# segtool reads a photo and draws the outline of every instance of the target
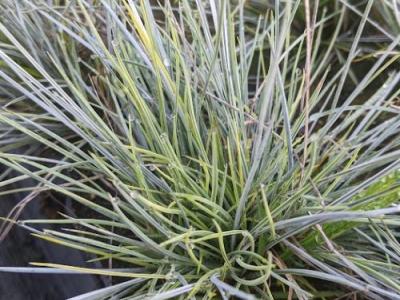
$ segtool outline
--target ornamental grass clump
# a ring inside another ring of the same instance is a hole
[[[113,285],[75,298],[80,299],[309,299],[313,297],[320,299],[400,299],[400,245],[398,240],[400,176],[400,111],[399,107],[400,11],[395,1],[277,1],[266,4],[262,1],[190,0],[160,2],[124,0],[27,0],[19,1],[5,0],[0,3],[0,163],[7,170],[1,177],[1,195],[24,192],[26,196],[8,216],[4,216],[0,234],[3,240],[13,224],[29,230],[38,238],[89,253],[103,268],[62,265],[49,262],[32,262],[32,272],[57,272],[61,270],[113,276]],[[45,193],[51,193],[60,201],[74,201],[68,211],[60,211],[57,218],[23,220],[18,217],[24,205]],[[16,189],[11,187],[27,178],[33,179],[36,184]],[[59,230],[37,230],[38,224],[59,224]],[[17,272],[19,268],[2,268]]]

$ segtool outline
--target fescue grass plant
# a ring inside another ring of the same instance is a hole
[[[105,268],[88,268],[34,261],[31,268],[2,267],[1,271],[43,273],[85,273],[112,276],[115,284],[73,299],[312,299],[400,299],[400,245],[399,240],[400,146],[400,9],[398,1],[268,1],[191,0],[172,1],[122,0],[3,0],[0,5],[0,163],[6,171],[0,176],[1,196],[24,192],[26,196],[3,220],[0,233],[3,240],[14,224],[29,230],[38,238],[89,253]],[[18,216],[26,204],[51,191],[60,201],[74,200],[73,210],[60,211],[58,219],[22,220]],[[59,230],[37,230],[37,224],[59,224]],[[36,185],[11,188],[27,178],[35,179]]]

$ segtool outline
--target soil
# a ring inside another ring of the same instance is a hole
[[[66,299],[87,292],[104,287],[104,279],[98,276],[86,275],[69,275],[0,273],[0,300],[51,300]],[[49,262],[90,267],[86,262],[90,257],[78,251],[46,242],[39,239],[33,236],[26,230],[15,226],[8,235],[4,241],[0,242],[0,266],[23,267],[29,267],[29,262]],[[47,212],[43,208],[42,199],[35,199],[26,206],[19,219],[47,218]],[[24,196],[22,193],[5,196],[0,196],[0,216],[6,216],[10,211]],[[22,182],[19,186],[29,185],[29,182]],[[0,174],[4,171],[0,165]]]

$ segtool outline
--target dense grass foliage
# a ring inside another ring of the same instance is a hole
[[[103,269],[60,265],[49,262],[35,262],[32,269],[2,268],[3,271],[52,272],[72,271],[113,276],[116,284],[75,299],[274,299],[400,299],[400,245],[398,240],[400,177],[398,171],[400,167],[400,8],[397,1],[273,1],[183,0],[158,4],[145,0],[25,0],[21,1],[5,0],[0,3],[0,162],[8,171],[0,176],[1,195],[24,192],[25,196],[8,217],[4,216],[0,234],[5,239],[12,225],[22,226],[39,238],[90,253],[105,265]],[[61,207],[57,218],[45,220],[19,220],[19,214],[24,206],[44,193],[49,193],[67,208]],[[60,230],[39,231],[34,227],[38,224],[60,224]],[[16,189],[11,187],[27,178],[33,178],[37,185]]]

